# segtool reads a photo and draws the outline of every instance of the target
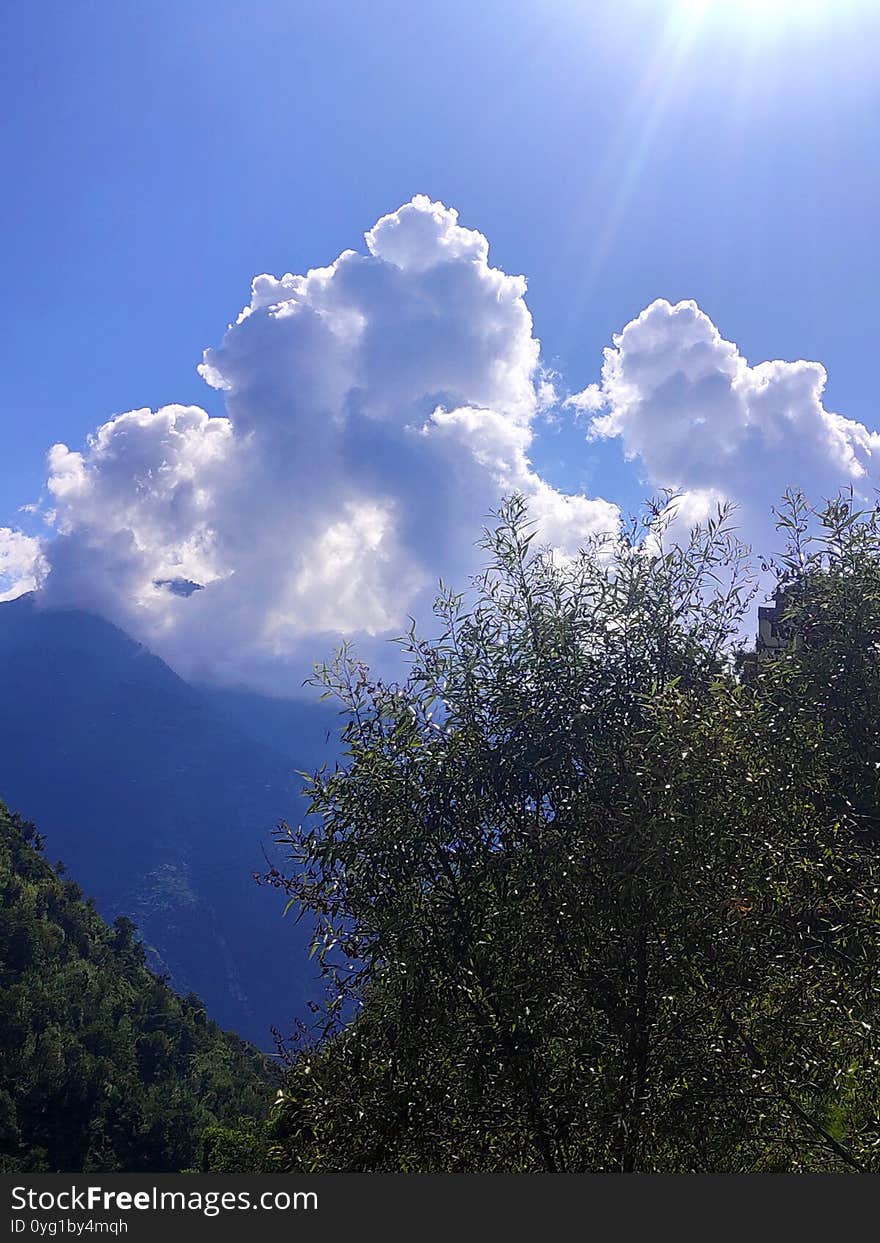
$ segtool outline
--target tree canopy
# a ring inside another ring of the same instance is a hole
[[[484,539],[490,565],[469,594],[440,593],[437,633],[401,640],[411,666],[403,683],[383,683],[345,652],[319,675],[346,715],[344,762],[311,781],[312,819],[285,832],[291,867],[271,878],[318,921],[314,945],[329,991],[319,1027],[294,1055],[271,1124],[274,1161],[294,1170],[627,1171],[839,1171],[879,1169],[877,1058],[880,862],[877,856],[880,688],[880,536],[877,517],[843,496],[815,514],[793,493],[779,516],[788,546],[775,563],[790,641],[743,678],[736,660],[756,590],[726,509],[680,544],[670,540],[668,503],[659,502],[615,539],[595,540],[573,561],[536,547],[523,501],[513,497]]]

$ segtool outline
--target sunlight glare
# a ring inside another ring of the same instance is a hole
[[[823,17],[832,18],[836,7],[841,6],[846,0],[808,0],[678,0],[679,13],[687,19],[698,21],[711,17],[744,24],[750,27],[769,26],[783,22],[790,25]]]

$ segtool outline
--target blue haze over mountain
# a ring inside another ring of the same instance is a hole
[[[40,825],[50,858],[59,858],[107,919],[122,913],[136,920],[154,968],[168,973],[178,992],[194,991],[206,1002],[210,1016],[264,1047],[271,1047],[270,1027],[286,1032],[316,992],[315,969],[308,961],[306,928],[282,917],[283,896],[253,879],[276,854],[271,835],[279,820],[301,818],[306,808],[296,770],[310,770],[333,756],[328,740],[337,718],[323,707],[240,692],[191,687],[145,648],[102,618],[76,610],[44,611],[26,596],[0,606],[0,791],[5,802]]]

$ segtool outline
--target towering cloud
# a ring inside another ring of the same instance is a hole
[[[526,495],[545,541],[570,554],[593,532],[615,527],[618,511],[609,501],[562,493],[538,475],[530,460],[540,413],[551,402],[558,418],[587,420],[589,438],[618,443],[651,485],[682,490],[681,520],[698,521],[722,496],[739,503],[742,532],[762,550],[773,544],[771,508],[790,484],[818,499],[851,482],[867,498],[876,482],[880,435],[823,407],[825,370],[815,362],[764,362],[752,367],[693,302],[655,301],[623,329],[606,351],[600,381],[559,404],[549,377],[542,371],[523,279],[490,266],[487,239],[459,224],[456,212],[420,195],[369,229],[364,254],[346,250],[332,265],[300,275],[258,276],[249,302],[198,370],[224,398],[224,417],[182,405],[127,412],[103,424],[80,451],[56,444],[48,456],[51,536],[43,542],[0,528],[0,599],[39,585],[46,604],[84,606],[119,622],[188,676],[240,681],[293,694],[315,658],[323,658],[345,635],[372,659],[411,614],[426,615],[439,577],[459,584],[478,564],[473,542],[493,505],[515,489]]]
[[[324,655],[342,634],[365,640],[400,630],[408,614],[425,610],[440,576],[458,581],[474,566],[473,540],[492,505],[515,488],[527,494],[547,540],[573,552],[592,531],[614,524],[617,509],[604,501],[561,494],[536,475],[528,459],[535,417],[546,392],[523,279],[490,267],[486,238],[459,225],[456,212],[419,196],[366,233],[367,254],[345,251],[333,264],[301,276],[258,276],[249,302],[218,347],[206,351],[200,374],[225,396],[226,418],[211,417],[200,408],[175,406],[126,413],[101,426],[81,453],[57,444],[51,452],[49,485],[57,534],[47,545],[46,602],[95,608],[139,636],[185,674],[273,683],[287,665],[291,691],[311,658]]]

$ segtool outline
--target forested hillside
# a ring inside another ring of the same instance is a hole
[[[204,1164],[222,1124],[238,1120],[238,1132],[246,1137],[248,1116],[264,1116],[276,1089],[274,1068],[268,1058],[208,1019],[203,1004],[194,994],[181,998],[147,968],[134,925],[122,916],[108,927],[74,881],[52,868],[43,855],[43,841],[34,827],[0,805],[0,1171],[175,1171]]]

